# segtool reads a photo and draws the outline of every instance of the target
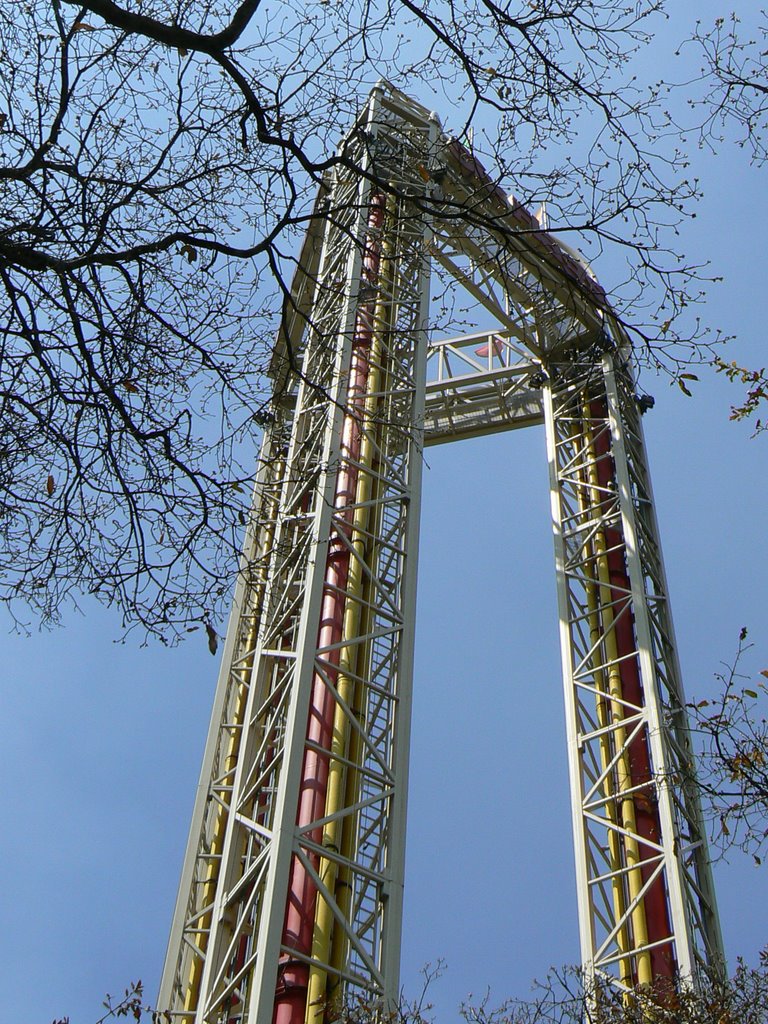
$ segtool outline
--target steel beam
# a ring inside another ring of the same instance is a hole
[[[341,170],[327,188],[322,226],[301,266],[295,295],[311,292],[311,300],[295,304],[306,324],[300,374],[285,370],[272,425],[266,430],[260,485],[228,638],[160,997],[171,1018],[180,1021],[314,1021],[344,996],[394,1006],[398,991],[414,614],[423,433],[428,288],[428,218],[402,195],[425,191],[424,178],[394,162],[406,141],[420,153],[429,149],[434,121],[403,125],[402,113],[377,89],[345,146],[364,173],[354,177]],[[399,197],[375,191],[372,171],[397,186]],[[303,331],[285,327],[282,344],[295,343]]]
[[[612,984],[627,992],[640,986],[667,995],[684,978],[696,984],[705,970],[722,970],[723,953],[703,823],[695,788],[689,784],[693,756],[685,719],[685,702],[676,658],[669,603],[633,379],[622,352],[606,351],[607,334],[601,347],[572,352],[569,359],[548,363],[544,394],[572,801],[582,961],[594,985]]]
[[[382,81],[338,151],[343,158],[320,190],[270,364],[274,392],[201,774],[158,1005],[178,1024],[324,1024],[346,1000],[392,1011],[398,994],[422,447],[546,422],[564,682],[582,958],[589,980],[629,993],[641,985],[655,994],[722,968],[722,946],[698,797],[691,779],[692,753],[628,345],[591,270],[495,183],[470,152],[441,131],[437,117]],[[451,324],[472,318],[478,329],[456,337]],[[429,337],[430,267],[437,279]]]

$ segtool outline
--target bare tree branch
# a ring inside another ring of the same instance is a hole
[[[456,131],[514,187],[521,204],[547,202],[554,232],[577,234],[592,258],[608,247],[626,258],[626,278],[610,294],[617,316],[628,310],[640,351],[673,371],[707,352],[699,325],[685,317],[698,298],[706,270],[682,258],[674,243],[678,225],[698,196],[698,183],[681,175],[684,157],[665,143],[658,88],[627,79],[633,55],[650,41],[661,0],[628,5],[612,0],[541,0],[517,3],[390,0],[315,0],[298,8],[273,0],[202,0],[28,0],[0,14],[0,172],[5,194],[0,220],[0,598],[23,625],[30,614],[51,622],[84,591],[118,607],[124,619],[168,639],[219,620],[234,575],[256,449],[272,386],[266,375],[281,309],[289,309],[298,242],[311,221],[315,196],[333,168],[363,174],[339,144],[373,82],[384,76],[446,103]]]

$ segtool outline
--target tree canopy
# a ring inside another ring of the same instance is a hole
[[[483,154],[524,203],[547,203],[553,231],[577,233],[593,256],[609,245],[626,256],[625,271],[608,284],[618,313],[629,309],[639,347],[651,359],[678,369],[702,341],[698,322],[680,317],[698,298],[701,269],[675,250],[675,232],[699,188],[674,144],[657,85],[633,76],[633,62],[663,22],[662,1],[566,0],[509,3],[315,0],[298,8],[281,0],[244,0],[236,6],[214,0],[25,0],[0,12],[0,168],[5,198],[0,226],[1,329],[0,598],[22,624],[30,614],[55,622],[63,606],[85,592],[118,607],[125,621],[168,638],[201,621],[213,630],[235,570],[260,424],[267,414],[271,344],[316,192],[327,172],[350,161],[339,143],[371,85],[382,75],[448,111],[448,127]]]
[[[768,842],[768,720],[766,708],[768,668],[753,677],[743,671],[743,663],[753,645],[748,639],[748,629],[741,628],[736,656],[716,674],[717,694],[713,699],[698,699],[690,704],[693,728],[700,735],[702,748],[698,763],[697,782],[703,791],[711,818],[713,840],[723,853],[735,848],[751,854],[758,866],[762,864]]]

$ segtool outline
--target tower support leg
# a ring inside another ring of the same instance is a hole
[[[691,781],[692,753],[642,432],[631,372],[608,338],[601,348],[575,353],[550,364],[544,400],[555,554],[582,958],[590,984],[615,986],[626,992],[639,986],[659,997],[687,979],[695,983],[701,971],[724,963],[702,815],[695,786]]]
[[[341,998],[394,1008],[398,993],[415,599],[423,436],[429,284],[426,219],[410,199],[427,186],[417,167],[403,166],[399,150],[387,142],[391,114],[376,91],[346,147],[356,146],[355,163],[371,174],[350,175],[342,166],[327,188],[318,258],[302,268],[303,279],[314,281],[301,367],[277,397],[274,422],[267,430],[264,452],[281,451],[262,468],[271,484],[254,507],[252,538],[232,622],[162,988],[161,1004],[175,1020],[211,1024],[318,1024],[336,1012]],[[422,152],[434,127],[427,122],[416,141]]]

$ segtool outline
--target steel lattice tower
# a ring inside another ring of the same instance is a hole
[[[422,446],[543,422],[546,428],[565,696],[582,959],[588,978],[623,990],[696,979],[722,964],[722,947],[691,750],[628,341],[588,268],[497,186],[464,147],[443,133],[436,117],[385,83],[380,82],[341,148],[345,160],[320,192],[274,353],[272,419],[264,435],[250,521],[203,764],[158,1006],[180,1024],[322,1024],[345,999],[392,1007],[398,995]],[[429,341],[427,315],[432,267],[465,293],[492,328],[457,338]]]

